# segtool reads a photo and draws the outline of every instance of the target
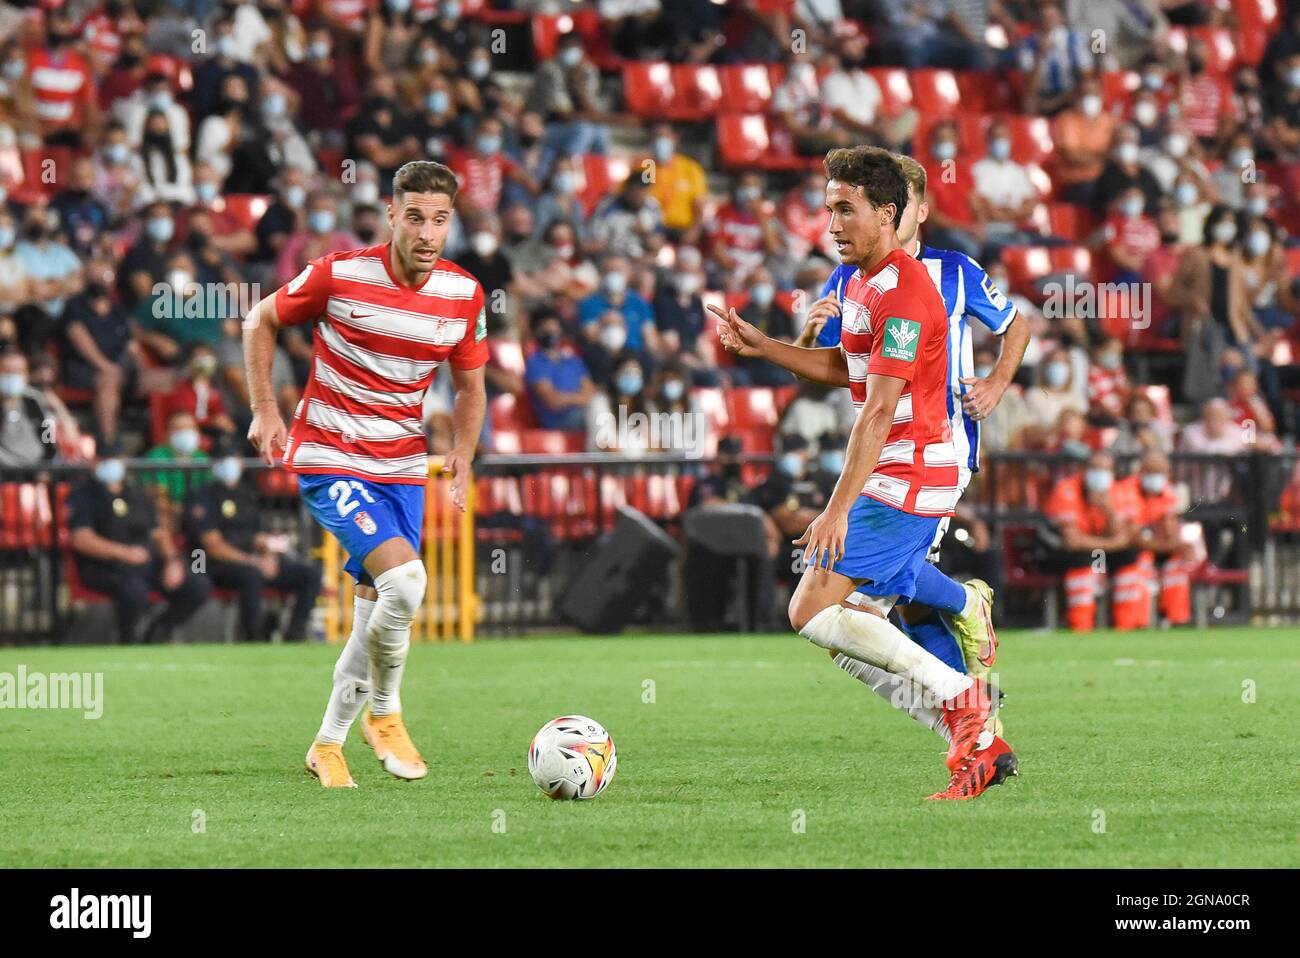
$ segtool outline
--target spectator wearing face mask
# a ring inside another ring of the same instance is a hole
[[[1074,370],[1067,351],[1058,348],[1050,353],[1039,369],[1040,383],[1026,392],[1028,406],[1037,423],[1046,427],[1055,423],[1064,410],[1071,409],[1083,414],[1087,412],[1086,383],[1077,383]]]
[[[800,263],[815,252],[826,259],[835,262],[838,258],[828,230],[830,214],[826,207],[826,177],[822,173],[812,172],[788,192],[778,208],[778,217],[785,236],[787,256]]]
[[[657,411],[650,399],[642,365],[635,356],[624,353],[617,361],[607,387],[593,395],[587,407],[587,449],[592,452],[617,452],[632,456],[641,456],[651,451],[651,438],[648,419],[644,419],[645,425],[634,429],[634,416],[650,417]]]
[[[739,178],[730,201],[719,208],[709,225],[709,258],[711,271],[721,278],[725,289],[738,289],[748,284],[751,273],[763,263],[766,257],[780,252],[782,245],[778,220],[769,210],[762,194],[762,178],[756,173],[743,173]]]
[[[1237,211],[1241,210],[1245,201],[1245,179],[1256,178],[1256,157],[1251,133],[1239,131],[1229,138],[1221,154],[1222,164],[1212,177],[1212,182],[1220,202]]]
[[[559,157],[553,165],[546,190],[538,199],[533,215],[536,228],[543,231],[556,222],[566,222],[573,230],[580,244],[584,242],[587,229],[587,214],[577,195],[579,158]]]
[[[648,345],[653,352],[657,342],[657,332],[654,325],[654,315],[648,302],[635,290],[629,288],[629,266],[624,256],[606,256],[601,262],[601,288],[577,304],[579,325],[585,327],[601,318],[606,312],[615,311],[622,316],[626,330],[626,349],[637,354],[646,353]]]
[[[168,523],[160,521],[153,499],[145,490],[127,481],[124,461],[118,448],[110,446],[98,450],[93,478],[73,490],[67,502],[70,543],[79,576],[84,585],[108,597],[114,605],[118,643],[167,641],[175,628],[189,619],[208,598],[212,584],[206,577],[192,573],[176,549]],[[144,624],[152,590],[160,591],[166,600],[154,617]]]
[[[1278,72],[1283,82],[1271,89],[1267,101],[1268,122],[1263,131],[1263,144],[1282,162],[1293,163],[1300,159],[1300,53],[1295,53],[1278,64]]]
[[[650,400],[657,412],[670,417],[668,429],[661,433],[661,450],[699,458],[705,454],[710,444],[709,416],[703,412],[690,389],[690,371],[683,363],[671,361],[657,372]]]
[[[132,162],[132,151],[127,140],[125,130],[120,122],[114,121],[107,126],[103,142],[93,157],[95,168],[93,194],[101,200],[110,211],[112,224],[116,227],[131,217],[136,203],[136,196],[141,180],[140,174]]]
[[[844,469],[847,438],[841,431],[823,433],[819,438],[817,444],[817,457],[810,470],[811,477],[828,501]]]
[[[1121,192],[1111,205],[1111,210],[1101,230],[1101,247],[1111,271],[1108,280],[1118,284],[1140,284],[1145,263],[1161,245],[1160,231],[1154,219],[1144,213],[1145,203],[1142,193],[1137,187],[1130,187]]]
[[[1002,246],[1034,242],[1038,237],[1022,228],[1041,197],[1024,166],[1012,159],[1009,127],[998,119],[990,125],[988,132],[988,154],[973,165],[971,172],[973,184],[969,200],[974,219],[982,228],[985,247],[984,260],[997,259]]]
[[[89,65],[79,51],[77,26],[66,9],[55,7],[46,13],[45,45],[37,39],[26,49],[27,73],[36,121],[35,128],[47,145],[77,148],[96,140],[102,120],[96,96],[95,78]],[[39,38],[40,30],[36,25],[35,32]]]
[[[468,150],[457,150],[452,154],[450,165],[460,179],[461,189],[457,197],[457,205],[464,215],[481,212],[495,213],[499,208],[507,179],[518,183],[530,194],[535,195],[540,192],[540,184],[513,159],[503,152],[503,128],[501,122],[492,116],[481,118]]]
[[[1120,425],[1119,433],[1110,448],[1118,456],[1139,454],[1152,450],[1166,452],[1172,451],[1175,427],[1172,422],[1161,421],[1158,417],[1156,406],[1147,395],[1137,391],[1130,397],[1125,414],[1125,419]]]
[[[797,393],[783,412],[777,428],[781,435],[799,434],[810,444],[816,443],[824,433],[838,431],[842,423],[852,421],[854,414],[851,401],[847,390],[836,389],[808,381],[800,381]]]
[[[1276,236],[1277,227],[1268,219],[1247,214],[1242,218],[1241,253],[1241,268],[1245,290],[1256,320],[1263,330],[1287,330],[1294,324],[1300,308],[1300,299],[1295,294],[1285,251]]]
[[[57,453],[56,416],[39,392],[28,384],[28,362],[20,352],[12,351],[0,355],[0,467],[25,467],[54,459]]]
[[[1094,351],[1088,375],[1089,414],[1094,422],[1112,424],[1121,416],[1130,396],[1131,388],[1124,366],[1124,345],[1119,339],[1111,338],[1100,344]]]
[[[1168,297],[1170,307],[1182,314],[1184,321],[1183,336],[1189,347],[1188,371],[1195,370],[1205,364],[1191,355],[1193,351],[1206,352],[1209,363],[1217,366],[1218,355],[1225,346],[1238,349],[1248,356],[1253,356],[1253,344],[1264,332],[1253,314],[1242,268],[1237,217],[1228,207],[1220,205],[1213,208],[1207,217],[1202,245],[1188,249],[1184,254]],[[1195,398],[1199,395],[1196,382],[1202,378],[1198,372],[1191,379],[1189,395]],[[1201,332],[1212,333],[1212,338],[1206,339]],[[1202,382],[1199,388],[1204,389],[1208,385]]]
[[[184,205],[192,204],[195,200],[192,178],[192,168],[187,153],[176,147],[175,140],[168,127],[168,120],[165,111],[150,109],[146,116],[141,142],[132,161],[140,178],[140,185],[137,191],[136,202],[147,203],[157,200]],[[219,156],[215,153],[205,153],[199,154],[215,161]]]
[[[1204,237],[1206,221],[1213,207],[1206,197],[1205,186],[1189,173],[1181,173],[1176,180],[1172,192],[1178,224],[1178,242],[1185,246],[1199,245]]]
[[[776,288],[771,273],[761,265],[750,274],[749,301],[741,311],[741,318],[770,337],[783,342],[792,342],[797,334],[794,325],[793,317],[775,301]],[[789,371],[770,363],[748,357],[737,357],[735,361],[737,366],[745,371],[751,385],[777,387],[795,384],[797,380]]]
[[[142,210],[140,235],[135,244],[128,250],[117,271],[117,288],[121,304],[129,311],[142,301],[151,301],[154,294],[154,285],[165,280],[169,267],[169,255],[173,249],[174,223],[168,204],[157,201],[149,204]]]
[[[168,394],[164,401],[164,407],[169,419],[178,413],[191,414],[203,437],[201,444],[205,448],[215,439],[234,436],[236,429],[235,423],[227,411],[221,390],[216,385],[218,362],[214,349],[206,344],[196,344],[190,351],[187,377]]]
[[[531,403],[541,428],[578,432],[586,429],[587,409],[598,392],[583,361],[565,341],[561,322],[556,315],[544,316],[534,327],[536,347],[526,361],[525,382]]]
[[[813,475],[817,457],[816,445],[799,434],[781,433],[776,463],[768,477],[748,498],[749,502],[760,507],[772,520],[779,536],[776,563],[777,579],[790,587],[802,576],[795,561],[783,561],[783,557],[795,558],[801,553],[794,543],[824,508],[828,498]]]
[[[1091,455],[1083,472],[1061,478],[1053,487],[1045,509],[1049,525],[1040,530],[1048,552],[1044,567],[1063,573],[1066,598],[1065,624],[1073,632],[1092,632],[1096,623],[1096,596],[1101,584],[1094,569],[1096,549],[1107,555],[1106,569],[1126,569],[1136,562],[1138,551],[1130,546],[1134,539],[1133,515],[1125,510],[1116,510],[1113,501],[1114,464],[1110,453],[1098,450]]]
[[[475,218],[469,229],[469,250],[457,257],[456,262],[480,282],[484,292],[488,321],[488,332],[494,334],[509,325],[508,310],[514,290],[514,272],[511,260],[500,247],[501,233],[499,220],[493,214]]]
[[[213,481],[193,490],[184,507],[184,531],[192,549],[200,549],[205,553],[207,575],[214,585],[237,593],[241,636],[245,641],[270,640],[273,631],[266,628],[264,612],[264,590],[269,588],[293,597],[293,608],[282,636],[285,641],[303,641],[307,623],[322,585],[321,568],[280,548],[283,537],[273,537],[263,531],[259,494],[250,482],[242,481],[243,461],[226,448],[212,466]]]
[[[321,191],[308,197],[305,221],[302,228],[289,238],[279,256],[277,263],[277,281],[282,284],[289,282],[310,262],[328,254],[356,249],[361,246],[360,240],[349,231],[340,227],[335,198]]]
[[[192,413],[182,411],[173,413],[168,420],[168,433],[163,441],[146,452],[144,459],[200,463],[208,462],[210,457],[201,447],[202,436]],[[142,485],[154,489],[166,516],[170,515],[173,508],[183,502],[189,489],[210,480],[207,469],[189,471],[180,469],[160,469],[142,473],[139,478]]]
[[[651,130],[650,158],[654,161],[655,177],[649,189],[650,194],[662,210],[663,224],[672,242],[691,242],[694,238],[694,231],[703,221],[703,205],[708,196],[707,178],[703,167],[693,158],[677,150],[678,138],[675,128],[669,123],[658,123]]]
[[[1199,143],[1192,137],[1185,124],[1180,119],[1170,119],[1164,124],[1162,137],[1159,142],[1142,148],[1140,152],[1142,165],[1152,174],[1163,194],[1175,194],[1175,200],[1181,205],[1192,206],[1192,196],[1185,194],[1182,198],[1176,195],[1179,181],[1185,178],[1197,188],[1197,197],[1212,192],[1212,175],[1204,160]]]
[[[420,158],[421,146],[418,136],[419,126],[417,119],[405,106],[405,101],[399,97],[394,76],[387,72],[372,74],[369,81],[369,93],[358,112],[347,124],[348,155],[369,161],[379,170],[381,183],[390,183],[397,170],[406,162]]]
[[[1160,186],[1154,175],[1141,164],[1141,151],[1137,130],[1130,124],[1116,130],[1115,144],[1110,153],[1110,158],[1096,183],[1093,209],[1104,216],[1115,199],[1134,187],[1140,192],[1143,203],[1143,211],[1155,212],[1161,193]]]
[[[4,204],[0,202],[0,317],[10,317],[18,308],[27,304],[34,298],[33,286],[35,281],[28,273],[23,259],[16,254],[17,231],[14,219]]]
[[[1090,205],[1097,180],[1105,167],[1117,125],[1115,115],[1104,110],[1100,85],[1095,77],[1088,77],[1081,84],[1072,106],[1060,113],[1053,122],[1053,140],[1056,150],[1054,178],[1060,185],[1062,199],[1069,202]]]
[[[1028,409],[1024,388],[1017,382],[1009,384],[999,403],[981,422],[980,447],[989,451],[999,451],[1019,448],[1019,436],[1022,429],[1034,421]],[[998,350],[990,345],[981,345],[974,349],[974,376],[983,379],[991,375],[999,357]]]
[[[700,252],[693,247],[680,247],[674,267],[662,272],[657,281],[652,307],[661,346],[661,356],[672,358],[688,370],[694,385],[719,385],[721,380],[714,362],[712,344],[704,334],[704,308],[701,297],[705,279]]]
[[[345,47],[336,51],[333,36],[328,26],[320,24],[307,32],[306,55],[303,60],[291,65],[287,81],[297,94],[302,106],[300,117],[306,129],[321,131],[326,146],[341,146],[345,126],[349,117],[356,114],[359,104],[356,64]]]
[[[222,338],[222,324],[227,304],[214,294],[212,287],[200,284],[194,261],[187,252],[178,251],[169,258],[167,271],[162,281],[155,286],[153,297],[137,303],[131,313],[138,341],[155,356],[168,363],[179,362],[190,348],[199,343],[215,346]]]
[[[15,309],[15,318],[23,332],[24,343],[32,350],[43,348],[55,331],[62,317],[67,299],[81,290],[84,280],[82,262],[57,232],[57,214],[33,205],[27,216],[23,239],[18,240],[13,254],[22,261],[23,269],[30,281],[32,301]]]
[[[1177,76],[1171,78],[1179,92],[1178,102],[1181,115],[1193,135],[1207,143],[1235,123],[1237,119],[1228,86],[1208,69],[1209,52],[1205,39],[1193,37],[1188,41],[1186,57]]]
[[[66,189],[56,195],[49,205],[62,227],[62,232],[74,252],[82,258],[91,254],[110,224],[110,211],[94,193],[95,169],[92,161],[87,157],[81,157],[73,161],[70,181]]]
[[[154,72],[146,75],[144,86],[132,96],[118,103],[115,111],[125,130],[128,144],[133,150],[137,150],[145,143],[149,132],[148,123],[151,114],[161,114],[161,120],[157,121],[157,129],[166,132],[170,148],[177,153],[188,153],[191,143],[190,115],[174,97],[169,79],[164,73]]]
[[[93,265],[88,271],[89,280],[82,293],[70,300],[65,315],[62,381],[72,389],[93,390],[93,409],[100,442],[116,443],[121,403],[133,390],[136,365],[134,345],[127,313],[115,302],[105,277],[112,274],[105,264]]]
[[[451,83],[442,73],[432,75],[422,91],[423,110],[418,124],[420,128],[418,136],[428,157],[445,163],[454,151],[464,149],[467,129],[454,97]],[[430,47],[436,55],[437,47]]]
[[[555,157],[610,152],[609,109],[601,90],[599,69],[586,58],[583,39],[576,31],[561,35],[555,55],[536,68],[532,85],[525,98],[524,109],[539,114],[546,123],[541,174],[546,175]]]
[[[629,176],[618,193],[605,197],[593,210],[589,223],[589,243],[597,249],[632,258],[639,258],[663,242],[664,226],[662,211],[643,180],[641,172],[637,171]]]
[[[193,86],[189,92],[189,99],[196,116],[202,118],[218,110],[226,78],[232,74],[240,76],[249,91],[260,93],[258,71],[252,64],[238,59],[239,37],[235,34],[234,18],[223,12],[217,14],[210,24],[208,56],[192,69]]]
[[[979,257],[985,232],[982,224],[976,219],[969,198],[972,187],[971,172],[968,164],[956,162],[959,146],[957,126],[952,119],[940,119],[930,126],[928,152],[935,175],[928,176],[926,201],[930,211],[926,224],[927,241],[937,248],[957,249],[974,258]]]
[[[1191,599],[1189,575],[1193,567],[1194,549],[1181,538],[1180,504],[1167,457],[1159,451],[1146,452],[1135,471],[1125,479],[1115,481],[1112,487],[1112,508],[1129,517],[1133,528],[1132,546],[1138,550],[1136,560],[1130,565],[1115,570],[1113,579],[1112,618],[1114,627],[1121,629],[1143,629],[1150,626],[1151,604],[1148,597],[1157,593],[1160,616],[1170,625],[1185,624],[1191,620]]]

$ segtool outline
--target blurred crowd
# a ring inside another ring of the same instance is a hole
[[[834,264],[817,156],[833,145],[868,142],[915,154],[931,172],[924,243],[968,251],[1032,320],[1035,336],[1020,376],[986,426],[984,449],[1238,452],[1279,448],[1295,439],[1296,242],[1283,225],[1300,179],[1300,3],[1262,32],[1245,18],[1253,3],[1099,0],[1033,3],[1004,0],[602,0],[594,4],[452,0],[45,1],[0,7],[0,400],[10,412],[0,437],[0,465],[90,456],[95,443],[183,453],[167,425],[179,413],[194,418],[201,448],[241,440],[249,418],[239,335],[249,297],[212,295],[215,289],[273,291],[316,255],[386,241],[385,201],[394,170],[411,159],[440,158],[458,172],[462,188],[446,255],[480,278],[489,299],[492,396],[518,400],[486,425],[484,449],[509,449],[513,431],[562,430],[577,448],[610,448],[596,427],[610,411],[699,411],[699,388],[795,387],[780,371],[720,354],[704,302],[728,302],[767,334],[794,341]],[[802,170],[723,170],[714,163],[708,125],[643,121],[626,110],[617,59],[695,64],[780,63],[785,77],[772,91],[771,112],[809,161]],[[1008,107],[983,117],[931,115],[891,102],[878,68],[980,70]],[[1151,284],[1146,322],[1112,321],[1051,297],[1061,266],[1035,270],[1026,249],[1082,248],[1093,281]],[[758,451],[833,447],[849,425],[839,397],[805,388]],[[312,332],[285,331],[273,367],[277,397],[291,416],[310,363]],[[450,394],[439,378],[426,405],[434,448],[448,441]],[[600,42],[562,20],[545,43],[533,18],[594,10]],[[1028,119],[1045,124],[1051,150],[1026,160],[1019,139]],[[977,372],[992,365],[998,344],[975,340]],[[1219,30],[1238,41],[1234,60],[1212,41]],[[591,157],[620,177],[596,183]],[[622,438],[631,454],[651,448]]]

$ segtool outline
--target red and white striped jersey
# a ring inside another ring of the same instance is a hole
[[[316,321],[313,367],[290,429],[283,464],[294,472],[353,475],[380,483],[422,484],[427,481],[427,445],[421,417],[423,398],[439,364],[448,359],[456,370],[476,369],[488,358],[483,289],[471,275],[446,259],[440,259],[419,289],[400,284],[389,267],[389,243],[325,256],[311,261],[298,276],[275,293],[278,322],[287,326]]]
[[[925,516],[950,516],[960,495],[958,465],[947,404],[949,391],[948,314],[926,267],[899,248],[885,257],[869,275],[856,271],[845,286],[842,307],[841,347],[846,355],[854,412],[860,412],[865,400],[868,374],[879,374],[907,381],[895,410],[894,420],[876,467],[860,493],[908,513]]]
[[[61,128],[73,128],[84,122],[86,108],[95,95],[93,76],[88,65],[78,52],[71,50],[55,53],[45,48],[33,48],[28,51],[28,71],[32,87],[36,112],[42,122],[50,126]]]

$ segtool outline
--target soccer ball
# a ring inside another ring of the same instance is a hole
[[[585,716],[561,716],[545,724],[533,738],[528,755],[529,770],[537,786],[549,797],[555,799],[590,799],[600,794],[613,778],[616,768],[616,753],[612,738],[600,724]]]

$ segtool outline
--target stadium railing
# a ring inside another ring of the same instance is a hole
[[[476,463],[467,516],[461,517],[449,502],[449,479],[435,475],[431,480],[424,556],[431,586],[420,637],[444,639],[565,627],[556,609],[565,584],[594,556],[602,537],[612,530],[619,506],[632,506],[675,535],[696,481],[716,467],[714,461],[656,454],[634,459],[616,453],[561,455],[483,455]],[[1207,548],[1206,561],[1193,573],[1199,619],[1234,618],[1264,623],[1300,620],[1300,454],[1231,456],[1172,455],[1174,478],[1191,493],[1183,521],[1201,524]],[[88,465],[55,464],[22,469],[0,469],[0,641],[81,641],[76,622],[84,606],[109,600],[79,584],[68,540],[67,494],[90,474]],[[964,501],[990,527],[992,548],[974,558],[976,570],[1001,580],[998,621],[1006,625],[1049,626],[1058,580],[1032,563],[1032,547],[1053,482],[1079,463],[1062,456],[1025,453],[988,454]],[[246,478],[260,493],[266,531],[287,534],[294,552],[321,560],[327,576],[321,601],[327,634],[336,640],[349,634],[350,580],[341,572],[342,554],[327,542],[303,508],[293,475],[249,459]],[[131,460],[128,481],[145,483],[163,473],[177,483],[169,500],[182,499],[195,484],[209,481],[208,463]],[[673,578],[668,595],[646,595],[632,613],[632,624],[672,629],[680,624],[677,580]],[[772,462],[771,454],[740,455],[744,484],[757,487]],[[1135,456],[1118,456],[1117,472],[1122,477],[1135,465]]]

